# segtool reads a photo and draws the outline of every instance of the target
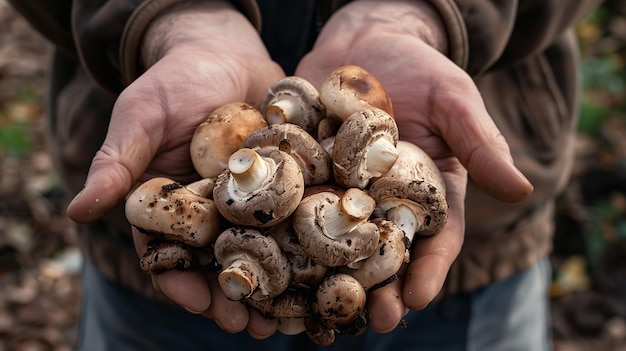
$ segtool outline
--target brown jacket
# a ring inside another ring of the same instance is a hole
[[[529,199],[517,204],[502,203],[487,196],[470,182],[467,200],[467,233],[463,251],[451,269],[445,289],[447,293],[471,290],[506,277],[533,264],[551,250],[553,206],[556,197],[566,184],[572,164],[573,141],[578,101],[578,64],[576,41],[572,34],[572,26],[601,0],[428,0],[438,10],[446,26],[452,60],[474,77],[491,115],[510,144],[517,165],[535,186],[535,192]],[[75,194],[83,184],[91,159],[103,140],[113,104],[118,93],[137,76],[136,60],[141,34],[155,16],[180,0],[62,0],[56,1],[12,0],[13,5],[45,36],[56,46],[51,78],[49,110],[51,145],[58,172],[66,184],[69,195]],[[233,1],[259,29],[271,54],[288,72],[312,44],[319,28],[332,12],[348,1],[241,0]],[[156,298],[147,275],[139,270],[138,261],[128,236],[129,226],[123,219],[123,212],[119,207],[100,223],[81,227],[84,252],[107,276],[125,286]],[[287,19],[279,28],[273,18]],[[289,54],[279,50],[291,42]],[[284,33],[302,33],[294,38],[287,37]]]

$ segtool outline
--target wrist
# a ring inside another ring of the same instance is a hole
[[[255,31],[244,16],[234,8],[230,2],[225,0],[217,0],[213,1],[186,1],[173,6],[153,20],[147,28],[140,45],[140,58],[139,65],[141,70],[145,70],[150,67],[173,49],[184,47],[199,47],[203,45],[207,49],[212,46],[222,45],[230,31],[230,26],[240,26],[249,27],[250,32]]]
[[[128,85],[175,46],[187,45],[193,42],[203,39],[207,41],[211,38],[220,38],[237,23],[239,36],[243,27],[246,31],[244,35],[253,37],[257,36],[260,24],[260,14],[255,0],[152,0],[146,1],[137,7],[133,14],[126,24],[120,43],[119,54],[120,69],[123,84]]]
[[[350,22],[370,33],[379,31],[391,33],[410,35],[420,39],[430,46],[444,54],[448,54],[448,42],[444,24],[439,14],[429,1],[401,0],[376,1],[370,0],[358,0],[351,3],[340,10],[350,17]]]

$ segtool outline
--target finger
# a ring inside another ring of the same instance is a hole
[[[156,286],[160,287],[161,292],[174,302],[192,313],[198,314],[208,310],[212,303],[212,294],[206,277],[202,272],[194,271],[169,270],[154,276],[157,281]]]
[[[91,222],[101,217],[122,201],[148,166],[155,154],[163,135],[158,133],[159,125],[164,125],[162,118],[164,114],[159,101],[146,99],[132,98],[134,84],[140,86],[134,90],[143,89],[140,85],[145,83],[137,81],[127,89],[131,93],[122,93],[118,99],[113,109],[108,131],[102,146],[93,158],[84,187],[68,206],[67,213],[72,220],[81,223]]]
[[[369,316],[369,327],[375,331],[381,333],[387,333],[392,331],[398,326],[402,319],[409,312],[402,299],[402,280],[398,280],[374,290],[369,293],[367,301]]]
[[[274,318],[267,318],[261,313],[257,310],[253,308],[249,308],[249,320],[247,329],[249,334],[255,339],[260,340],[267,338],[276,333],[278,326],[278,319]]]
[[[449,84],[436,85],[431,95],[434,107],[432,120],[448,145],[466,168],[471,176],[482,189],[495,198],[510,202],[521,201],[532,193],[533,187],[526,177],[515,167],[508,144],[489,115],[477,90],[469,77],[463,80],[459,79],[455,81],[456,89],[450,89]],[[443,92],[442,86],[446,87],[447,91]]]
[[[212,294],[212,301],[208,310],[202,315],[208,318],[212,319],[225,331],[231,333],[236,333],[244,330],[248,324],[249,319],[248,308],[245,304],[239,301],[233,301],[226,298],[222,291],[216,278],[214,278],[209,280],[209,284]]]

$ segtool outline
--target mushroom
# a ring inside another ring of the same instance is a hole
[[[231,154],[240,148],[241,144],[250,132],[268,125],[262,113],[245,102],[234,102],[221,106],[209,114],[206,120],[197,126],[190,145],[190,155],[195,169],[203,178],[214,178],[226,168],[228,160]]]
[[[291,123],[283,123],[269,126],[252,132],[242,143],[242,148],[250,148],[255,150],[267,148],[272,149],[279,149],[289,154],[298,164],[302,171],[304,179],[305,185],[309,186],[324,183],[328,181],[332,178],[332,159],[329,153],[318,143],[316,139],[299,126]]]
[[[241,227],[232,227],[222,232],[218,237],[214,246],[216,260],[221,265],[222,269],[218,276],[218,281],[222,291],[228,299],[236,301],[247,299],[261,300],[274,298],[284,292],[289,286],[291,275],[291,267],[287,257],[283,255],[278,244],[274,238],[270,236],[267,230]]]
[[[198,195],[176,181],[163,177],[157,177],[149,180],[138,186],[128,197],[125,204],[125,214],[129,222],[141,232],[166,240],[179,241],[194,247],[204,247],[214,242],[220,230],[221,218],[214,201],[208,198]]]
[[[326,109],[320,101],[318,90],[308,81],[302,77],[294,76],[288,76],[274,83],[269,89],[261,103],[260,109],[265,115],[267,122],[271,125],[275,124],[290,123],[298,125],[311,135],[316,137],[319,121],[326,115]]]
[[[367,221],[376,206],[374,200],[363,191],[356,188],[346,189],[342,197],[330,192],[320,192],[303,198],[293,216],[293,227],[304,250],[313,260],[319,264],[332,267],[351,265],[368,257],[373,253],[377,246],[379,233],[376,225]]]
[[[341,272],[348,274],[355,278],[363,287],[367,291],[377,286],[383,285],[396,275],[403,263],[408,263],[410,254],[409,251],[410,244],[405,236],[403,231],[391,221],[382,218],[378,218],[371,221],[377,225],[379,230],[380,236],[376,252],[367,258],[359,263],[355,270],[343,266]]]
[[[214,266],[214,258],[212,251],[198,248],[194,248],[183,244],[181,242],[167,241],[155,239],[149,242],[147,246],[147,252],[140,258],[140,266],[143,271],[150,274],[158,274],[171,269],[184,270],[195,270],[197,269],[209,271],[213,270]]]
[[[319,320],[321,324],[331,329],[335,329],[347,335],[355,335],[365,327],[368,323],[365,309],[366,297],[366,292],[358,281],[353,277],[347,274],[337,273],[324,280],[317,290],[312,305],[313,317]]]
[[[336,116],[332,115],[328,115],[319,122],[317,132],[317,137],[316,135],[317,140],[321,142],[323,140],[330,137],[334,137],[342,124],[343,120]]]
[[[263,315],[269,318],[277,318],[279,322],[278,329],[281,333],[288,335],[295,335],[305,331],[304,318],[310,316],[311,312],[311,308],[308,298],[309,290],[297,289],[293,289],[289,288],[279,295],[271,299],[266,299],[260,300],[250,299],[246,300],[246,303],[260,311]]]
[[[403,140],[399,140],[396,145],[399,155],[396,161],[389,171],[382,176],[391,177],[399,177],[414,180],[423,180],[431,184],[441,191],[445,197],[446,191],[445,183],[439,169],[430,156],[422,149],[418,146],[408,141]]]
[[[237,225],[260,227],[269,227],[283,220],[292,214],[298,205],[304,191],[304,182],[301,171],[294,159],[284,152],[272,149],[255,151],[247,148],[242,148],[231,155],[227,169],[218,176],[213,192],[213,196],[218,209],[224,218]]]
[[[383,85],[372,75],[363,68],[355,65],[341,66],[329,74],[320,87],[320,99],[329,112],[344,120],[354,113],[363,110],[373,107],[380,108],[393,117],[393,111],[391,101]]]
[[[335,179],[339,184],[345,187],[357,187],[363,190],[367,187],[371,178],[376,178],[389,171],[398,157],[398,152],[395,146],[399,138],[399,133],[395,122],[390,115],[378,108],[369,108],[350,115],[344,122],[335,136],[333,148],[333,167]]]
[[[324,326],[318,319],[311,317],[305,317],[304,320],[305,330],[307,335],[312,342],[319,346],[328,346],[334,343],[335,339],[335,330]]]
[[[444,195],[438,188],[423,180],[414,180],[397,177],[382,177],[370,186],[368,193],[376,202],[375,216],[389,219],[402,229],[408,239],[412,242],[415,235],[422,236],[430,236],[439,232],[446,223],[448,206]]]
[[[292,217],[282,222],[269,228],[270,235],[277,241],[282,251],[290,261],[292,269],[292,285],[299,287],[310,287],[317,286],[325,277],[328,271],[328,267],[317,263],[307,254],[299,241],[297,236],[293,228],[293,224]]]

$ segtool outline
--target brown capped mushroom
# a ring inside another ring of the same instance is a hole
[[[391,177],[399,177],[414,180],[423,180],[436,187],[445,197],[446,191],[445,183],[438,167],[429,155],[422,149],[418,146],[408,141],[400,140],[395,144],[399,155],[396,161],[390,170],[382,176]]]
[[[261,312],[266,318],[277,318],[279,322],[278,329],[281,333],[288,335],[295,335],[305,331],[304,318],[310,316],[311,312],[310,304],[308,299],[309,291],[300,289],[293,289],[289,288],[279,295],[271,299],[256,300],[252,299],[245,300],[247,303]]]
[[[148,243],[146,253],[140,258],[140,266],[143,271],[150,274],[158,274],[171,269],[184,270],[202,270],[209,271],[215,269],[214,258],[212,250],[195,248],[185,245],[180,242],[166,241],[158,239],[154,239]]]
[[[354,264],[370,256],[376,248],[379,235],[377,225],[366,222],[376,206],[374,200],[360,189],[353,188],[345,191],[342,197],[330,192],[317,193],[303,198],[293,216],[293,227],[304,250],[313,260],[319,264],[332,267]]]
[[[288,258],[291,264],[292,270],[292,285],[299,287],[310,287],[317,286],[325,277],[329,267],[317,263],[307,254],[299,241],[297,236],[293,228],[293,224],[292,217],[282,222],[269,228],[268,229],[273,238],[277,241],[282,251]]]
[[[397,177],[382,177],[371,185],[368,194],[375,199],[377,206],[375,216],[389,219],[402,229],[408,239],[412,242],[415,235],[422,236],[430,236],[439,232],[446,223],[448,206],[444,194],[437,188],[424,180],[413,180]]]
[[[367,326],[368,320],[365,312],[366,292],[358,281],[350,275],[338,273],[331,276],[324,280],[317,290],[312,305],[312,310],[314,315],[322,324],[328,328],[338,330],[343,333],[349,335],[355,335]]]
[[[161,238],[165,240],[180,241],[188,245],[198,247],[204,247],[214,242],[220,230],[221,218],[214,201],[195,193],[176,181],[162,177],[157,177],[149,180],[138,186],[128,197],[125,204],[125,214],[129,222],[141,232]]]
[[[383,110],[393,117],[394,116],[391,101],[383,85],[372,75],[363,68],[355,65],[341,66],[327,76],[320,88],[320,99],[322,103],[333,114],[344,120],[354,113],[363,110],[373,107],[379,108]]]
[[[313,136],[317,136],[317,127],[321,119],[325,116],[326,112],[325,108],[319,99],[319,93],[315,87],[308,81],[302,77],[294,76],[288,76],[278,81],[271,86],[265,96],[261,104],[260,110],[264,113],[267,121],[270,125],[276,124],[289,123],[295,124],[301,127],[308,133]]]
[[[376,286],[382,285],[396,275],[403,263],[408,263],[410,254],[409,251],[410,243],[405,236],[403,231],[391,221],[380,218],[371,220],[378,226],[380,235],[377,250],[369,257],[358,264],[355,269],[344,267],[341,272],[348,274],[355,278],[363,287],[367,291]]]
[[[222,269],[218,277],[219,284],[224,294],[228,299],[237,301],[247,299],[261,300],[274,298],[284,292],[289,287],[291,267],[287,257],[283,255],[277,242],[266,230],[240,227],[232,227],[224,231],[218,236],[214,247],[216,260],[221,265]]]
[[[368,185],[371,178],[376,178],[389,171],[398,157],[398,152],[395,146],[399,138],[399,133],[395,122],[390,115],[378,108],[369,108],[350,115],[344,122],[335,136],[332,155],[335,180],[344,187],[356,187],[364,190]]]
[[[283,123],[269,126],[252,132],[242,143],[242,148],[248,148],[256,150],[263,149],[279,149],[293,157],[301,169],[304,179],[305,185],[309,186],[324,183],[328,181],[332,178],[332,162],[331,155],[318,143],[316,139],[299,126],[291,123]]]
[[[301,170],[292,157],[286,153],[279,150],[270,149],[270,150],[259,149],[258,152],[251,149],[243,148],[232,154],[229,160],[228,168],[217,177],[213,192],[213,196],[218,209],[224,218],[237,225],[260,227],[269,227],[289,217],[295,210],[304,192],[304,181]]]
[[[198,125],[192,138],[190,146],[190,153],[193,164],[197,172],[204,178],[214,178],[226,168],[228,160],[231,154],[240,148],[241,144],[250,132],[265,127],[267,123],[262,113],[249,104],[242,102],[234,102],[222,106],[211,112],[205,121]]]

